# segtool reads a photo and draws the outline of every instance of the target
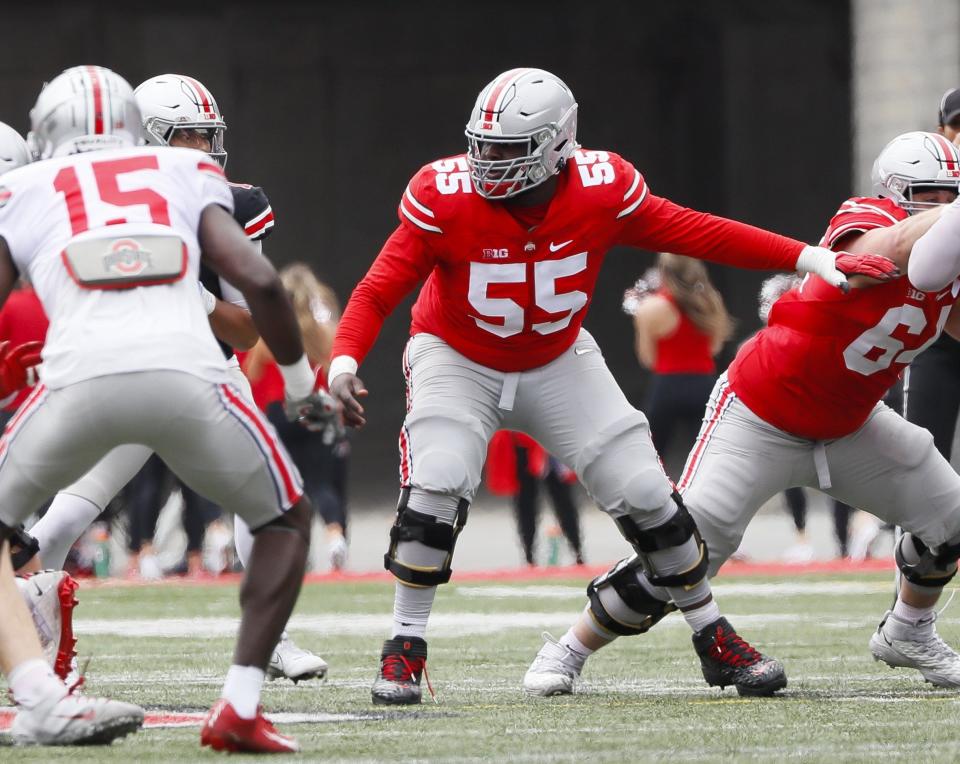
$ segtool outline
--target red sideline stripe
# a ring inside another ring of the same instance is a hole
[[[855,562],[847,559],[797,564],[778,562],[758,563],[729,561],[721,569],[717,577],[790,577],[809,574],[863,573],[893,571],[895,567],[892,557]],[[519,582],[564,579],[590,580],[608,571],[614,563],[599,565],[548,567],[524,567],[469,571],[455,571],[451,579],[453,583],[496,582]],[[160,583],[121,579],[83,579],[84,588],[128,588],[151,586],[238,586],[243,574],[231,573],[205,579],[166,578]],[[394,577],[385,571],[355,572],[308,573],[303,581],[313,584],[335,584],[365,582],[394,582]]]
[[[38,406],[45,396],[46,389],[44,384],[40,383],[34,389],[11,420],[6,426],[0,438],[0,458],[4,455],[9,443],[15,436],[20,426],[26,419],[28,414]]]
[[[293,506],[302,497],[283,459],[275,439],[265,427],[258,414],[250,409],[233,391],[229,385],[221,385],[222,391],[233,406],[238,409],[257,430],[270,449],[272,459],[283,480],[286,496],[284,497],[289,506]]]
[[[97,66],[87,66],[86,68],[91,81],[94,104],[94,134],[103,134],[104,130],[103,109],[103,99],[102,88]]]

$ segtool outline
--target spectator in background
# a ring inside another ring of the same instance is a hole
[[[560,530],[570,545],[576,565],[583,564],[581,532],[578,509],[573,498],[573,485],[577,479],[576,474],[549,454],[533,439],[522,433],[502,430],[495,433],[489,445],[486,466],[487,485],[491,493],[513,497],[515,514],[525,559],[529,566],[535,565],[535,541],[539,511],[538,498],[540,485],[546,485]]]
[[[311,431],[295,422],[289,422],[284,412],[284,390],[282,377],[270,352],[262,341],[242,357],[241,365],[252,385],[255,400],[274,426],[304,479],[306,493],[326,524],[328,550],[331,568],[338,570],[345,566],[348,548],[347,531],[346,479],[351,445],[342,430]],[[307,264],[293,263],[280,270],[280,277],[289,295],[299,322],[306,354],[314,369],[322,368],[321,379],[325,379],[333,340],[340,314],[339,304],[334,292],[318,279]]]
[[[734,323],[727,311],[720,294],[711,282],[704,263],[695,259],[668,253],[660,253],[656,272],[645,280],[641,280],[625,294],[624,310],[633,316],[637,358],[643,366],[653,372],[642,409],[649,420],[653,442],[659,454],[664,455],[679,428],[689,429],[692,438],[699,428],[706,402],[716,381],[716,367],[714,358],[732,334]],[[683,444],[685,454],[689,444]]]

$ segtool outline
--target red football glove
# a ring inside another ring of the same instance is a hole
[[[901,276],[898,266],[891,260],[883,256],[867,254],[858,255],[840,251],[836,253],[835,268],[848,276],[861,275],[882,282],[893,281]]]
[[[28,384],[28,371],[41,362],[41,351],[44,343],[38,341],[28,342],[11,349],[9,342],[5,341],[0,344],[0,398],[5,398]]]

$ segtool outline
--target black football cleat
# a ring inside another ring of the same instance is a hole
[[[783,666],[778,660],[764,656],[739,636],[727,620],[722,617],[693,635],[693,644],[700,658],[703,675],[708,684],[722,689],[733,684],[741,696],[769,696],[787,686],[787,680]]]
[[[372,688],[372,700],[375,705],[403,705],[420,704],[422,696],[420,684],[422,676],[426,675],[427,642],[422,638],[399,635],[385,641],[382,649],[379,673]]]

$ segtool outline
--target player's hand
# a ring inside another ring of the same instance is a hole
[[[866,254],[853,254],[841,251],[836,253],[835,267],[848,277],[864,277],[874,283],[884,283],[899,278],[901,274],[899,267],[891,260],[885,256]]]
[[[806,246],[801,252],[796,264],[796,269],[801,273],[811,273],[820,277],[830,284],[839,288],[846,293],[851,288],[846,275],[862,275],[880,282],[892,280],[901,276],[898,267],[889,259],[875,255],[856,255],[844,252],[836,253],[825,247]]]
[[[349,426],[357,428],[362,427],[365,423],[364,409],[359,399],[367,396],[368,392],[363,383],[357,375],[345,371],[335,377],[330,386],[330,391],[334,398],[341,404],[344,423]]]
[[[24,387],[36,383],[36,376],[33,370],[41,361],[41,354],[43,343],[36,341],[24,343],[11,349],[9,342],[5,341],[0,344],[0,398],[6,397]]]
[[[285,412],[289,421],[297,422],[311,432],[323,432],[325,442],[333,442],[339,431],[342,432],[337,404],[333,397],[323,389],[319,389],[302,399],[294,400],[287,398],[285,402]]]

